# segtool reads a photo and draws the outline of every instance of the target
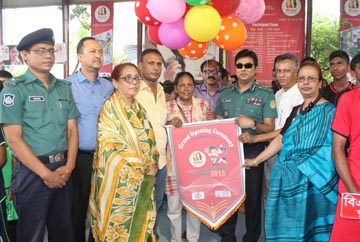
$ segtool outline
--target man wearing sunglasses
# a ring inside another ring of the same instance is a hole
[[[78,132],[76,120],[80,115],[73,98],[71,90],[71,83],[56,78],[50,73],[55,61],[54,37],[52,29],[41,29],[24,36],[16,48],[21,51],[28,68],[24,75],[16,78],[7,80],[1,96],[0,115],[0,122],[3,126],[7,142],[14,154],[16,160],[11,189],[14,202],[19,218],[17,225],[17,240],[35,242],[44,240],[45,227],[47,228],[50,241],[73,241],[71,214],[73,191],[72,177],[78,146]]]
[[[254,51],[244,49],[237,53],[235,59],[236,73],[238,80],[230,86],[222,90],[220,100],[215,112],[219,116],[226,118],[236,118],[236,122],[242,129],[243,133],[248,132],[254,135],[261,133],[266,133],[274,130],[275,119],[277,115],[275,100],[273,92],[269,89],[262,88],[256,81],[256,69],[258,65],[258,59]],[[247,169],[245,186],[247,195],[245,203],[246,232],[242,241],[247,242],[253,242],[257,241],[261,234],[261,204],[263,171],[264,167],[263,164],[253,169]],[[222,241],[231,242],[236,241],[235,233],[235,229],[237,221],[237,213],[234,213],[217,232],[222,237]],[[250,158],[255,157],[264,150],[267,143],[263,142],[254,144],[244,144],[244,152],[245,158]]]
[[[98,116],[103,104],[113,91],[113,86],[111,82],[99,76],[99,71],[103,65],[104,56],[102,47],[96,39],[92,37],[84,37],[79,42],[77,46],[77,57],[81,66],[80,70],[67,78],[72,84],[72,91],[77,106],[81,114],[77,120],[79,132],[79,147],[74,172],[74,192],[73,217],[73,228],[75,241],[81,242],[85,242],[85,224],[87,211],[89,200],[92,164],[96,141],[97,125]],[[90,237],[92,236],[90,232]]]

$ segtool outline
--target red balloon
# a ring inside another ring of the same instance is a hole
[[[158,32],[161,25],[155,26],[153,26],[149,25],[148,28],[148,34],[150,39],[155,43],[159,45],[163,45],[159,37]]]
[[[135,13],[139,20],[141,22],[147,25],[160,25],[161,22],[154,18],[150,13],[147,7],[148,0],[136,0],[135,3]]]
[[[221,16],[225,16],[230,14],[234,12],[238,7],[240,3],[240,0],[213,0],[208,4],[211,5],[218,11]]]

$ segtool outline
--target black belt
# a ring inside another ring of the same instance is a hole
[[[47,156],[38,156],[38,158],[42,163],[47,164],[52,163],[56,163],[61,161],[65,159],[66,159],[67,155],[67,151],[63,151],[65,152],[61,152]]]
[[[95,151],[93,150],[80,150],[79,148],[78,153],[79,154],[93,156]]]

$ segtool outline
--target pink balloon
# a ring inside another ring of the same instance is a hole
[[[159,33],[158,31],[159,38],[162,44],[171,49],[178,49],[182,48],[187,45],[190,41],[191,39],[186,32],[184,26],[184,19],[183,18],[171,23],[162,23],[159,28]]]
[[[244,23],[249,24],[254,23],[261,19],[261,18],[264,14],[265,10],[265,4],[264,0],[241,0],[240,3],[239,7],[236,9],[234,13],[238,19],[242,20]]]
[[[147,6],[149,10],[149,11],[153,17],[161,22],[165,23],[169,23],[174,22],[180,19],[184,15],[186,8],[186,3],[182,0],[148,0],[148,4]]]

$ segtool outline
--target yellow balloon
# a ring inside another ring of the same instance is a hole
[[[185,30],[190,37],[194,40],[201,42],[206,42],[211,40],[217,35],[220,30],[222,20],[220,15],[216,9],[208,5],[202,5],[198,6],[193,6],[187,13],[184,20],[184,24]]]

